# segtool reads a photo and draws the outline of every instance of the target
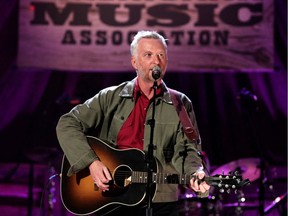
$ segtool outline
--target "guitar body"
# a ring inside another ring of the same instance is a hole
[[[82,215],[94,213],[108,212],[121,205],[134,206],[144,201],[146,192],[146,184],[141,184],[135,183],[131,184],[127,183],[127,179],[131,176],[132,171],[136,170],[146,172],[145,155],[143,151],[137,149],[119,150],[111,147],[104,142],[94,137],[87,137],[89,143],[92,148],[97,154],[100,159],[108,168],[113,178],[113,182],[111,182],[109,191],[103,192],[96,187],[91,176],[88,168],[84,169],[68,178],[67,174],[70,165],[66,157],[64,156],[62,164],[62,173],[60,186],[62,203],[63,203],[66,209],[73,213]],[[157,167],[155,160],[153,163],[156,171]],[[152,196],[155,192],[156,187],[153,187]]]

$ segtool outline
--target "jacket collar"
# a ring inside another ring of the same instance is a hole
[[[135,84],[137,77],[132,80],[127,82],[123,89],[122,90],[119,94],[120,97],[131,98],[133,98],[133,92]],[[163,93],[163,97],[160,98],[160,99],[169,104],[172,104],[171,96],[166,85],[162,79],[161,85],[164,92]]]

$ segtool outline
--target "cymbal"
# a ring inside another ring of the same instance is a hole
[[[243,179],[247,179],[247,177],[250,181],[251,182],[257,180],[260,176],[260,159],[258,158],[244,158],[238,160],[232,161],[220,167],[215,169],[212,173],[212,175],[221,174],[224,172],[224,174],[228,174],[229,172],[233,172],[238,171],[240,176],[241,174]]]

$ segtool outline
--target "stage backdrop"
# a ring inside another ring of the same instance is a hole
[[[62,70],[104,71],[131,71],[129,45],[135,33],[139,30],[154,30],[162,34],[168,39],[169,48],[169,70],[181,72],[196,72],[203,71],[216,72],[220,71],[231,72],[268,72],[273,71],[273,19],[274,13],[273,0],[153,0],[60,0],[21,0],[19,6],[20,17],[19,24],[19,42],[18,63],[19,67],[32,67]]]

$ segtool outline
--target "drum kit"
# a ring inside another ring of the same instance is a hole
[[[235,193],[223,194],[220,191],[211,186],[209,196],[206,198],[198,198],[194,192],[189,189],[179,188],[179,199],[178,203],[180,216],[202,216],[235,215],[243,215],[243,208],[257,208],[257,203],[253,204],[246,202],[245,195],[241,187]],[[251,184],[252,183],[259,179],[261,174],[260,166],[260,162],[261,162],[259,158],[245,158],[229,162],[213,170],[210,175],[211,176],[222,174],[232,173],[236,172],[243,177],[241,179],[249,179]],[[234,208],[233,213],[225,214],[225,208]]]

